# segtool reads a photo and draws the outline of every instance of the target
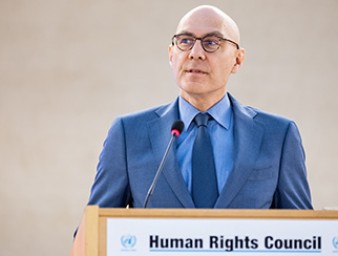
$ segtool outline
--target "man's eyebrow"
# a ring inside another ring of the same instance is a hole
[[[209,33],[204,36],[204,37],[209,36],[215,36],[223,38],[224,36],[221,32],[215,31],[210,33]]]
[[[223,38],[224,37],[223,34],[217,31],[212,31],[214,32],[210,32],[206,34],[201,37],[202,38],[210,36],[214,36]],[[190,36],[197,37],[195,34],[188,31],[182,31],[176,35],[186,35]]]
[[[179,35],[186,35],[196,37],[193,33],[186,31],[182,31],[176,34]]]

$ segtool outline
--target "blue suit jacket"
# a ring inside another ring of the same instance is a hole
[[[305,158],[300,136],[296,126],[292,121],[251,108],[243,106],[229,95],[234,115],[234,133],[235,151],[234,168],[216,203],[214,208],[285,208],[312,209],[311,198],[306,175]],[[101,154],[94,183],[92,187],[89,204],[95,204],[101,207],[124,207],[129,204],[133,207],[142,207],[147,193],[171,136],[170,129],[173,122],[179,118],[177,99],[170,104],[117,118],[110,129]],[[185,184],[175,157],[175,150],[171,150],[164,168],[153,194],[148,203],[148,207],[161,208],[195,208],[194,203]]]

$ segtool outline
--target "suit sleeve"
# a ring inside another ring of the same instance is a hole
[[[313,209],[311,201],[311,197],[309,185],[307,179],[307,173],[305,163],[305,155],[300,135],[295,123],[291,122],[286,133],[281,156],[281,160],[278,184],[274,199],[274,208],[297,209]]]
[[[95,179],[91,189],[91,192],[88,204],[91,205],[98,205],[101,207],[125,207],[129,204],[130,198],[130,194],[127,171],[127,166],[125,138],[123,123],[121,119],[116,119],[109,130],[108,134],[103,146],[103,149],[100,155]]]

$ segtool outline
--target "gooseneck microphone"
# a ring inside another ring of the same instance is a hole
[[[143,208],[146,208],[149,200],[155,188],[159,177],[162,171],[169,152],[175,139],[180,135],[184,128],[184,124],[181,120],[177,120],[172,124],[171,131],[171,135],[172,135],[165,152],[159,166],[157,170],[154,178],[149,189],[146,197],[144,203]]]

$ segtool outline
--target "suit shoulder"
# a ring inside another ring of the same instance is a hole
[[[143,125],[148,122],[159,117],[169,109],[170,109],[173,104],[175,104],[175,102],[171,102],[173,103],[159,105],[155,106],[145,109],[125,114],[117,116],[114,121],[113,123],[120,123],[120,122],[127,126],[131,125],[135,127],[138,127],[138,125]]]
[[[247,106],[247,108],[256,113],[256,114],[255,118],[259,120],[262,119],[266,119],[272,121],[274,120],[278,122],[287,123],[293,122],[290,118],[274,113],[270,112],[257,108],[251,106]]]
[[[287,125],[294,121],[292,121],[292,120],[283,116],[260,109],[255,107],[244,105],[237,101],[234,97],[230,95],[230,97],[234,111],[237,115],[241,116],[246,119],[251,119],[255,121],[256,122],[271,124],[275,123],[280,125],[282,124]]]
[[[277,114],[265,111],[258,108],[253,108],[255,107],[248,106],[247,108],[256,113],[256,114],[253,119],[254,121],[259,123],[270,130],[275,132],[280,131],[290,131],[290,129],[297,132],[298,134],[298,127],[294,120],[291,119],[287,117]]]
[[[162,110],[160,109],[164,109],[170,104],[163,104],[161,105],[155,106],[137,111],[133,112],[118,116],[118,118],[125,120],[131,119],[135,119],[141,118],[141,119],[154,116],[154,115],[156,116],[158,111]]]

